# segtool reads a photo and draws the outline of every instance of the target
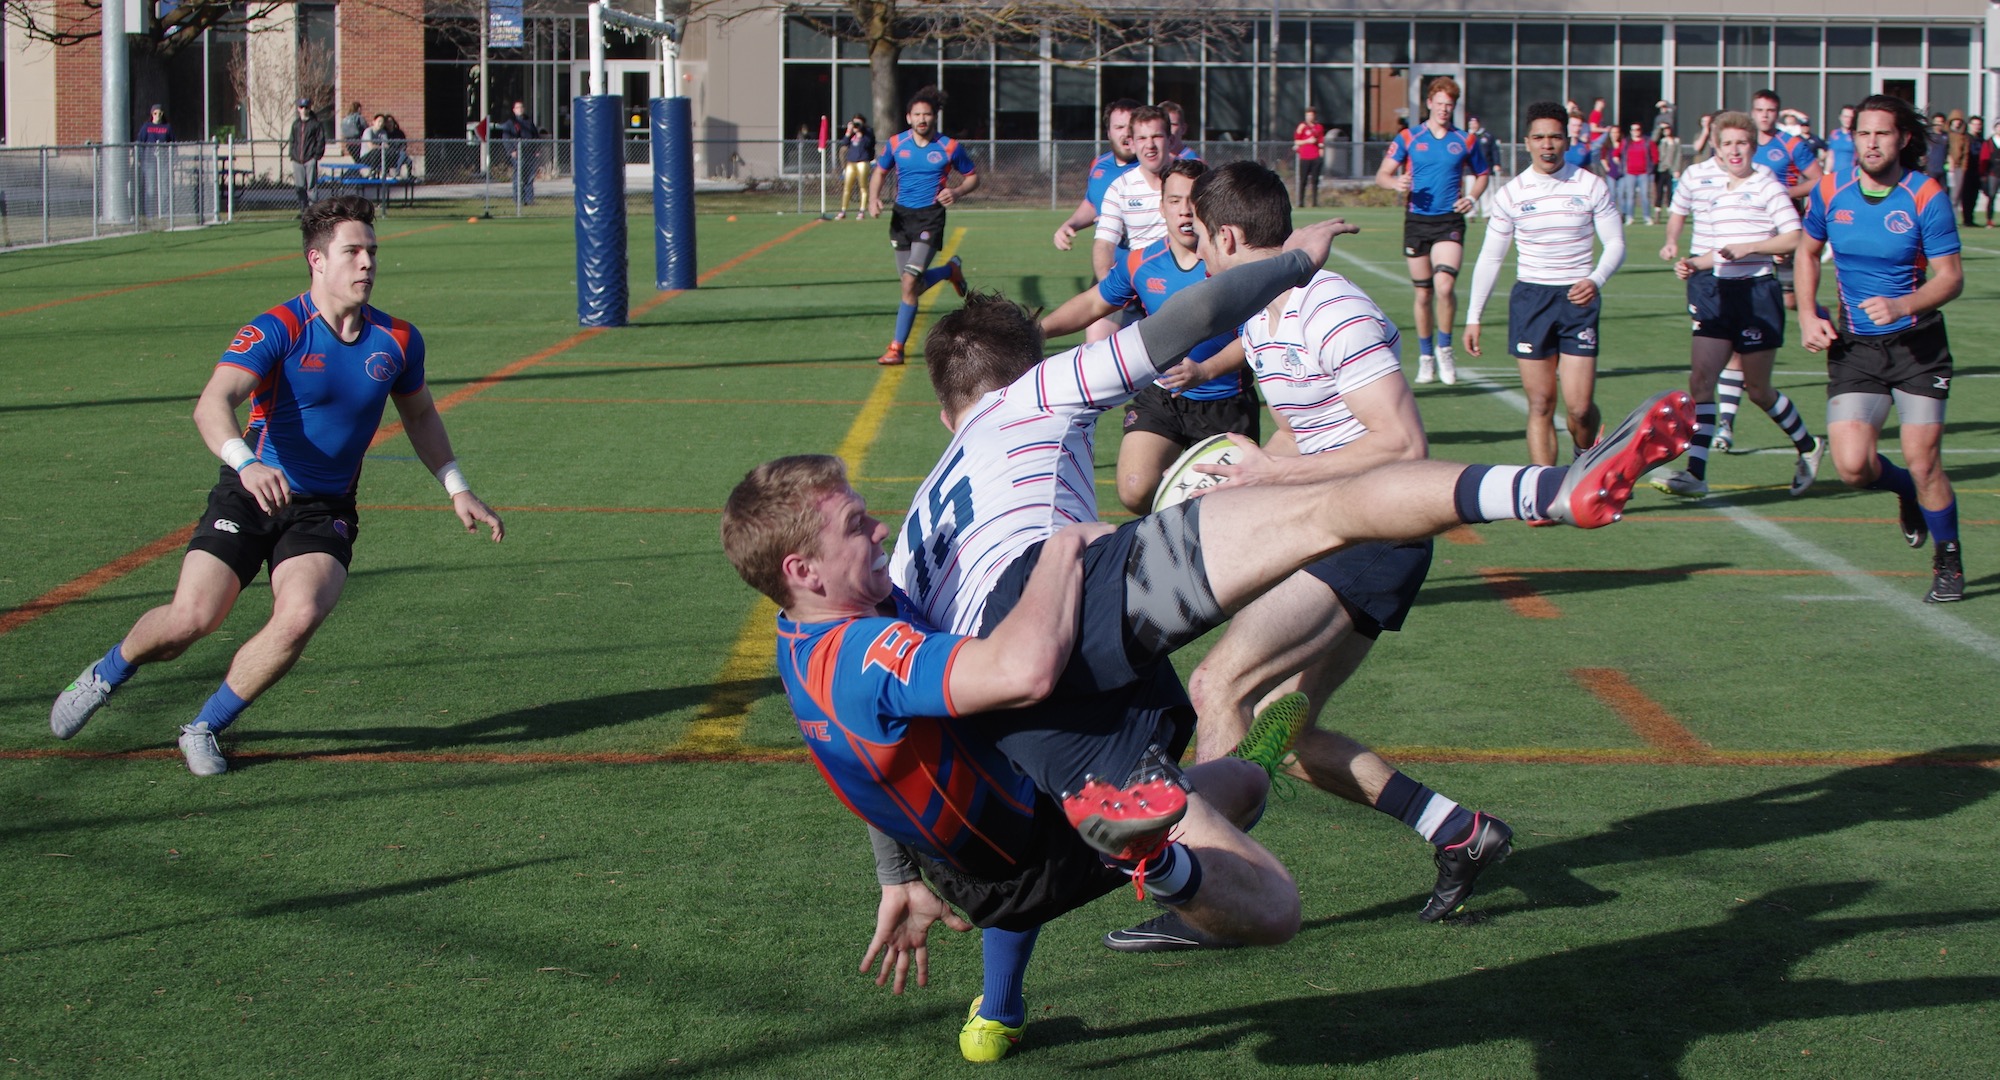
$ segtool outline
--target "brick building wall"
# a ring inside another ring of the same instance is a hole
[[[381,113],[395,115],[410,139],[424,139],[424,38],[420,17],[424,0],[376,0],[366,4],[342,4],[339,8],[339,58],[337,115],[344,115],[352,102],[360,101],[365,117]]]
[[[75,45],[55,50],[55,141],[62,146],[101,141],[103,133],[103,116],[100,107],[103,72],[99,39],[93,38]],[[94,25],[98,22],[98,10],[86,7],[80,0],[55,0],[57,25],[81,24]]]

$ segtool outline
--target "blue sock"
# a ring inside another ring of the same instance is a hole
[[[1955,498],[1942,510],[1921,509],[1933,542],[1938,545],[1959,540],[1957,503]]]
[[[236,694],[225,680],[207,701],[195,720],[195,724],[207,722],[210,731],[219,733],[233,723],[247,707],[249,703]]]
[[[1888,491],[1903,497],[1916,499],[1916,491],[1912,477],[1907,470],[1893,464],[1885,457],[1878,453],[1877,460],[1880,476],[1868,486],[1872,489]]]
[[[1438,347],[1443,348],[1449,348],[1452,343],[1452,334],[1448,331],[1438,331],[1435,336]]]
[[[137,665],[124,659],[121,652],[122,642],[113,646],[96,666],[96,673],[114,688],[129,680],[136,671]]]
[[[1036,943],[1040,927],[1024,931],[1011,931],[987,927],[982,934],[984,961],[983,999],[978,1015],[1011,1027],[1019,1027],[1025,1022],[1025,1004],[1022,990],[1023,978]]]
[[[926,290],[947,279],[950,274],[950,267],[948,263],[928,269],[921,278],[920,291]]]
[[[1471,829],[1473,813],[1397,771],[1390,779],[1375,804],[1376,809],[1402,821],[1435,845],[1442,846],[1462,838]]]
[[[904,303],[899,305],[894,342],[900,345],[906,343],[912,329],[918,311],[914,304]]]
[[[1419,337],[1418,342],[1420,356],[1429,356],[1434,355],[1433,344],[1433,339],[1430,337]]]

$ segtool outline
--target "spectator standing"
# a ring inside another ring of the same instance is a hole
[[[1931,117],[1931,130],[1925,150],[1924,173],[1942,185],[1948,184],[1948,151],[1949,135],[1945,114],[1935,112]]]
[[[514,101],[512,107],[512,116],[502,124],[503,135],[509,144],[508,149],[513,165],[518,202],[523,205],[533,205],[535,174],[539,166],[539,147],[534,144],[543,134],[526,110],[524,101]]]
[[[140,160],[142,189],[139,197],[142,211],[150,194],[154,198],[160,190],[160,178],[167,174],[168,151],[165,145],[175,141],[172,125],[164,119],[163,105],[153,104],[149,108],[150,121],[140,127],[136,140],[141,145]]]
[[[1622,147],[1622,177],[1620,181],[1620,203],[1627,225],[1635,224],[1642,216],[1647,226],[1653,225],[1652,190],[1654,173],[1658,163],[1657,149],[1652,141],[1646,138],[1640,125],[1634,122],[1630,126]]]
[[[339,123],[339,135],[343,142],[345,151],[351,162],[361,162],[364,149],[363,144],[368,126],[368,122],[363,116],[361,103],[353,102],[350,106],[350,112],[342,117]]]
[[[322,126],[313,115],[311,99],[298,98],[295,105],[295,117],[288,136],[288,156],[294,167],[295,188],[301,216],[312,201],[312,190],[316,183],[318,166],[325,153],[326,137]]]
[[[1298,164],[1295,197],[1296,205],[1302,208],[1308,205],[1308,196],[1312,206],[1318,207],[1318,191],[1324,162],[1323,158],[1326,129],[1319,121],[1316,108],[1306,107],[1302,121],[1294,128],[1293,145]]]
[[[1983,117],[1973,115],[1966,122],[1966,148],[1958,201],[1961,212],[1961,221],[1964,228],[1975,227],[1974,214],[1980,192],[1988,186],[1992,159],[1992,143],[1985,138]],[[1988,218],[1992,216],[1991,197],[1989,193],[1988,206]]]
[[[1677,113],[1676,107],[1671,101],[1659,100],[1656,104],[1656,114],[1650,127],[1656,134],[1662,126],[1671,127],[1676,125]]]
[[[856,197],[856,222],[864,220],[866,215],[866,196],[870,167],[876,155],[876,138],[865,117],[857,113],[847,123],[841,132],[842,174],[842,194],[835,220],[843,220],[846,216],[848,202],[851,195]]]
[[[1982,187],[1986,196],[1986,217],[1984,228],[1995,228],[1995,203],[2000,200],[2000,121],[1996,121],[1994,132],[1981,143],[1979,152],[1981,156],[1983,177]]]
[[[1670,205],[1676,181],[1683,168],[1683,148],[1671,122],[1659,125],[1655,130],[1655,159],[1653,193],[1653,206],[1665,208]]]
[[[1839,112],[1840,121],[1838,127],[1829,133],[1826,139],[1828,171],[1843,182],[1850,176],[1855,165],[1855,150],[1853,136],[1855,110],[1853,106],[1843,106]]]
[[[1507,173],[1504,162],[1498,154],[1497,142],[1489,129],[1484,128],[1479,116],[1468,116],[1467,134],[1475,147],[1493,170],[1494,178],[1480,196],[1471,217],[1490,216],[1492,201],[1496,192],[1504,184]]]
[[[1948,192],[1955,201],[1963,188],[1970,142],[1967,136],[1965,115],[1962,110],[1952,109],[1947,124],[1947,162]]]

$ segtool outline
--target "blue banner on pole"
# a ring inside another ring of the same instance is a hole
[[[489,31],[489,48],[520,48],[524,45],[523,32],[523,0],[489,0],[488,7]]]

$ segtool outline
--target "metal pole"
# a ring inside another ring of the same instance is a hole
[[[826,209],[827,151],[823,146],[818,149],[820,177],[819,184],[819,216],[824,218]]]
[[[1059,209],[1058,174],[1058,158],[1059,148],[1052,142],[1045,144],[1050,176],[1049,191],[1049,209],[1053,211]]]
[[[603,38],[603,5],[601,1],[590,5],[588,11],[588,31],[590,39],[590,62],[591,82],[590,93],[599,95],[608,93],[605,81],[605,50]]]
[[[234,190],[233,182],[234,170],[234,141],[232,133],[227,139],[228,155],[228,161],[224,168],[226,169],[227,215],[227,221],[233,224],[233,216],[234,206],[233,202]]]
[[[128,49],[124,32],[126,0],[103,0],[101,8],[101,67],[102,119],[101,142],[107,146],[125,145],[130,138],[129,65]],[[124,199],[123,192],[129,180],[128,157],[111,156],[106,159],[107,167],[103,181],[106,186],[105,206],[115,222],[129,220],[122,216],[128,207],[138,209]]]
[[[94,240],[98,235],[100,215],[99,210],[99,190],[102,180],[101,175],[102,171],[101,148],[93,147],[91,152],[92,176],[91,234]]]
[[[479,165],[482,173],[490,173],[490,118],[488,64],[490,13],[486,3],[482,0],[479,33],[479,131],[489,133],[481,137],[479,149],[480,157]]]
[[[47,244],[50,239],[50,229],[48,209],[48,148],[39,148],[38,155],[40,164],[42,243]],[[92,228],[95,229],[95,221]]]

